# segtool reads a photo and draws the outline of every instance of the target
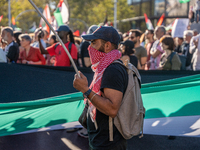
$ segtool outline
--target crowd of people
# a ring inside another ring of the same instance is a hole
[[[119,32],[121,39],[117,49],[122,53],[121,59],[124,63],[128,61],[135,65],[139,70],[193,70],[195,71],[200,70],[200,62],[199,53],[200,47],[198,42],[200,35],[197,30],[185,30],[182,37],[171,38],[170,32],[166,31],[165,26],[158,26],[153,30],[147,30],[143,33],[137,29],[131,29],[125,33]],[[40,28],[36,29],[33,37],[28,34],[23,34],[20,32],[14,32],[11,27],[3,27],[1,30],[0,59],[0,62],[20,63],[25,64],[40,65],[61,66],[65,66],[70,67],[71,65],[70,60],[67,54],[61,44],[57,41],[56,36],[52,34],[50,35],[47,31]],[[66,25],[61,25],[57,30],[58,35],[70,53],[75,63],[79,67],[91,67],[91,62],[90,57],[88,52],[88,48],[91,42],[90,42],[79,37],[74,36],[70,28]],[[98,27],[97,25],[93,25],[88,29],[87,34],[93,33]]]

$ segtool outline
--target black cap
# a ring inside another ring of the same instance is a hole
[[[82,38],[88,41],[90,41],[96,39],[100,39],[111,42],[112,43],[116,45],[118,45],[120,41],[120,37],[117,31],[113,27],[109,26],[101,26],[95,30],[92,34],[84,35],[82,35]]]
[[[59,27],[57,31],[56,29],[57,32],[62,31],[70,32],[68,31],[70,31],[69,27],[66,25],[62,25],[60,26]]]

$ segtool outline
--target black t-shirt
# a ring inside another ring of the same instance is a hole
[[[10,62],[17,62],[19,55],[19,48],[18,44],[13,41],[13,45],[9,47],[8,53],[7,56],[10,60]]]
[[[85,41],[81,44],[80,48],[81,52],[81,59],[83,67],[86,67],[84,61],[84,57],[89,57],[88,48],[88,46],[91,44],[87,41]],[[90,67],[90,66],[89,65],[89,67]]]
[[[189,43],[183,42],[183,45],[182,43],[181,48],[182,54],[186,56],[186,67],[190,65],[191,63],[191,59],[192,61],[193,53],[192,55],[189,51],[190,46]]]
[[[89,116],[87,121],[88,125],[88,131],[90,147],[94,149],[104,149],[104,150],[112,148],[125,140],[123,137],[114,125],[113,126],[113,142],[109,141],[109,116],[106,115],[102,113],[97,109],[96,115],[96,119],[98,127],[98,128],[96,131],[94,124],[91,120],[90,116]],[[102,93],[104,88],[109,88],[114,89],[120,91],[124,94],[126,90],[128,83],[128,75],[126,70],[125,67],[118,63],[114,63],[109,66],[108,66],[104,72],[102,79],[101,86]]]
[[[129,56],[130,58],[130,63],[133,64],[137,69],[138,61],[138,60],[136,56],[134,55]]]

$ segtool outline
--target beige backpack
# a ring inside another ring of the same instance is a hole
[[[129,139],[133,137],[134,136],[139,135],[142,130],[142,134],[140,137],[144,136],[143,135],[143,125],[145,112],[145,108],[143,107],[143,103],[140,90],[141,86],[141,77],[136,67],[130,63],[124,64],[118,60],[117,60],[112,63],[119,63],[127,68],[128,76],[128,85],[122,100],[120,108],[117,115],[114,119],[114,124],[118,130],[125,139]],[[109,129],[110,141],[113,141],[113,118],[109,117]]]

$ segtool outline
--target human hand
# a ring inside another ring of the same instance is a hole
[[[20,53],[21,52],[24,50],[25,50],[21,45],[19,48]]]
[[[22,64],[26,64],[27,62],[27,60],[22,60]]]
[[[28,61],[28,64],[34,64],[34,62],[32,61]]]
[[[197,49],[198,45],[198,39],[196,40],[194,40],[194,44]]]
[[[86,76],[84,76],[79,70],[80,77],[76,74],[75,74],[73,83],[73,87],[79,91],[83,93],[84,93],[89,90],[88,84],[88,80],[87,80]]]
[[[39,29],[36,34],[37,34],[38,39],[41,39],[44,33],[42,30],[42,28],[39,28]]]

